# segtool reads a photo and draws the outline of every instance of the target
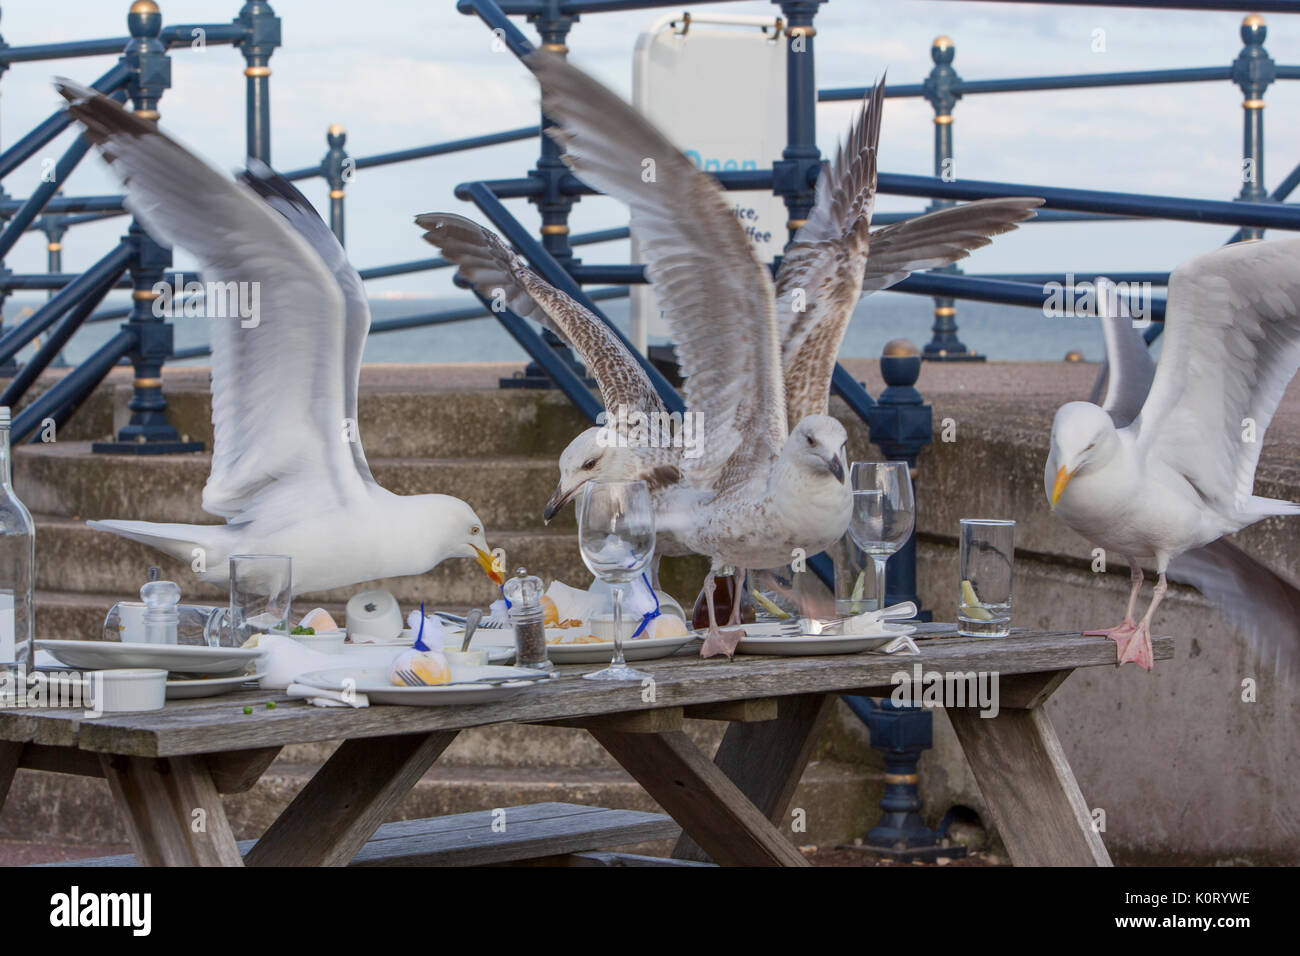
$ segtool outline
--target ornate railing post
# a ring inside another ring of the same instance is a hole
[[[45,235],[47,243],[47,271],[52,275],[62,274],[62,238],[66,234],[68,227],[66,214],[46,212],[37,220],[36,225]],[[49,367],[65,369],[68,365],[61,350],[51,363]],[[53,297],[57,290],[51,289],[47,297]],[[62,189],[55,193],[56,197],[62,194]]]
[[[264,0],[247,0],[234,22],[246,29],[246,38],[239,48],[246,61],[246,128],[247,154],[270,164],[271,148],[270,106],[269,97],[270,57],[281,42],[281,24],[270,5]]]
[[[932,712],[919,706],[898,705],[887,699],[876,701],[867,698],[851,697],[845,699],[868,726],[872,748],[881,751],[885,765],[885,790],[880,803],[883,816],[868,833],[862,849],[912,859],[965,855],[963,847],[941,847],[935,832],[926,827],[919,813],[922,805],[918,789],[918,763],[923,752],[933,746]],[[915,387],[923,360],[915,344],[899,338],[886,344],[879,364],[886,386],[868,416],[871,442],[879,447],[887,459],[907,461],[915,477],[917,456],[932,440],[932,410]],[[916,584],[915,535],[890,559],[887,569],[886,601],[890,604],[910,600],[920,605]],[[922,612],[920,619],[929,620],[929,612]]]
[[[15,359],[11,358],[0,364],[0,377],[10,378],[17,374],[18,367]],[[9,293],[7,288],[0,287],[0,335],[4,334],[3,307]],[[12,272],[4,265],[3,258],[0,258],[0,278],[6,277]],[[0,202],[10,198],[4,187],[3,182],[0,182]],[[8,68],[8,62],[0,62],[0,80]],[[0,51],[8,46],[7,42],[0,35]],[[0,214],[0,223],[7,221],[8,215]]]
[[[823,0],[772,0],[780,6],[786,23],[787,51],[787,143],[780,160],[773,163],[773,191],[784,198],[788,212],[787,228],[791,236],[803,225],[815,201],[815,184],[821,163],[821,155],[816,142],[816,117],[817,95],[815,74],[814,41],[816,33],[813,21]]]
[[[580,264],[569,241],[570,229],[568,219],[576,198],[566,195],[561,188],[561,182],[569,171],[562,159],[562,148],[544,131],[555,124],[542,113],[540,121],[541,128],[539,156],[535,167],[527,175],[543,184],[542,192],[528,199],[538,208],[541,217],[540,234],[542,246],[565,269]],[[546,3],[544,12],[527,17],[539,34],[540,48],[563,56],[568,54],[567,36],[579,17],[560,13],[558,1]],[[499,383],[502,388],[550,388],[554,383],[542,366],[534,361],[527,365],[522,376],[501,379]],[[543,328],[542,339],[586,380],[586,372],[567,345],[550,330]]]
[[[154,287],[161,282],[172,260],[170,251],[153,240],[134,218],[126,236],[134,250],[129,268],[132,288],[132,311],[123,328],[134,333],[135,345],[129,354],[134,370],[130,420],[113,441],[92,443],[94,452],[150,454],[203,451],[203,442],[184,442],[166,419],[167,404],[162,392],[162,367],[173,351],[173,328],[161,314],[155,314],[154,303],[159,296]],[[170,60],[160,38],[162,16],[154,0],[137,0],[131,5],[127,20],[131,38],[120,61],[131,71],[127,91],[137,116],[157,120],[160,95],[171,85]]]
[[[960,87],[961,79],[952,65],[956,49],[951,39],[941,35],[932,42],[931,55],[934,66],[924,82],[924,95],[934,109],[934,175],[947,181],[955,180],[953,148],[953,109],[961,96]],[[924,348],[924,358],[930,360],[978,360],[984,357],[975,354],[958,338],[955,299],[948,297],[935,297],[932,339]],[[955,205],[953,200],[934,199],[928,207],[931,211]],[[935,271],[955,273],[961,272],[954,263]]]
[[[1268,195],[1264,185],[1263,115],[1265,90],[1276,78],[1276,65],[1263,46],[1267,31],[1264,18],[1256,13],[1243,18],[1240,34],[1244,47],[1233,64],[1233,80],[1241,89],[1244,97],[1242,187],[1238,198],[1243,201],[1267,201]],[[1242,228],[1241,239],[1258,239],[1263,237],[1263,228]]]
[[[329,149],[322,163],[329,186],[330,212],[330,228],[342,246],[345,242],[345,216],[344,203],[346,182],[350,181],[350,166],[348,156],[344,148],[346,141],[346,129],[338,123],[330,125],[327,134],[327,141]]]

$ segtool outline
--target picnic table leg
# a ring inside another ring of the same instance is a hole
[[[115,802],[124,819],[137,862],[143,866],[242,866],[242,860],[215,784],[204,757],[149,758],[101,755],[100,762]]]
[[[457,730],[345,740],[246,855],[246,864],[252,866],[346,866],[394,808],[455,738]]]
[[[1069,670],[1004,678],[999,682],[1000,710],[996,717],[981,718],[979,708],[952,708],[947,712],[997,829],[1015,866],[1108,866],[1112,864],[1050,720],[1042,704],[1068,674]]]
[[[807,861],[739,787],[680,730],[663,733],[629,733],[605,729],[596,725],[588,728],[595,738],[640,784],[719,864],[749,866],[808,866]]]
[[[713,762],[774,825],[781,827],[785,822],[790,802],[834,702],[835,695],[803,694],[780,697],[778,701],[778,716],[774,720],[751,723],[733,722],[727,729]],[[685,830],[673,850],[673,858],[701,862],[709,861],[709,856]]]
[[[0,741],[0,810],[4,806],[24,749],[24,744],[20,742]]]

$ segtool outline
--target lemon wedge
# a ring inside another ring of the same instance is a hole
[[[968,619],[975,620],[993,620],[993,615],[983,607],[973,587],[972,583],[968,580],[962,580],[961,585],[961,593],[962,603],[961,610]]]

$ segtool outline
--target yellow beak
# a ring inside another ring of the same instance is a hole
[[[493,555],[475,546],[474,549],[476,553],[475,559],[479,565],[493,582],[498,585],[502,584],[504,580],[503,574],[497,566]]]
[[[1072,472],[1063,467],[1059,467],[1057,472],[1054,485],[1050,499],[1051,506],[1055,507],[1061,494],[1072,476]]]

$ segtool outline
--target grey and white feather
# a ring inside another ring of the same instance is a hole
[[[261,301],[253,316],[211,317],[213,454],[202,506],[226,524],[194,525],[115,520],[91,521],[89,525],[153,546],[194,567],[201,580],[219,582],[228,578],[228,555],[240,553],[290,554],[295,592],[320,591],[384,577],[423,573],[448,557],[472,557],[493,574],[482,523],[466,503],[446,495],[395,496],[375,483],[361,446],[356,421],[361,352],[371,321],[361,282],[336,240],[293,186],[254,160],[238,182],[223,174],[159,131],[156,125],[92,90],[62,80],[56,85],[74,116],[126,187],[125,205],[159,243],[185,248],[197,259],[205,281],[257,289]]]

